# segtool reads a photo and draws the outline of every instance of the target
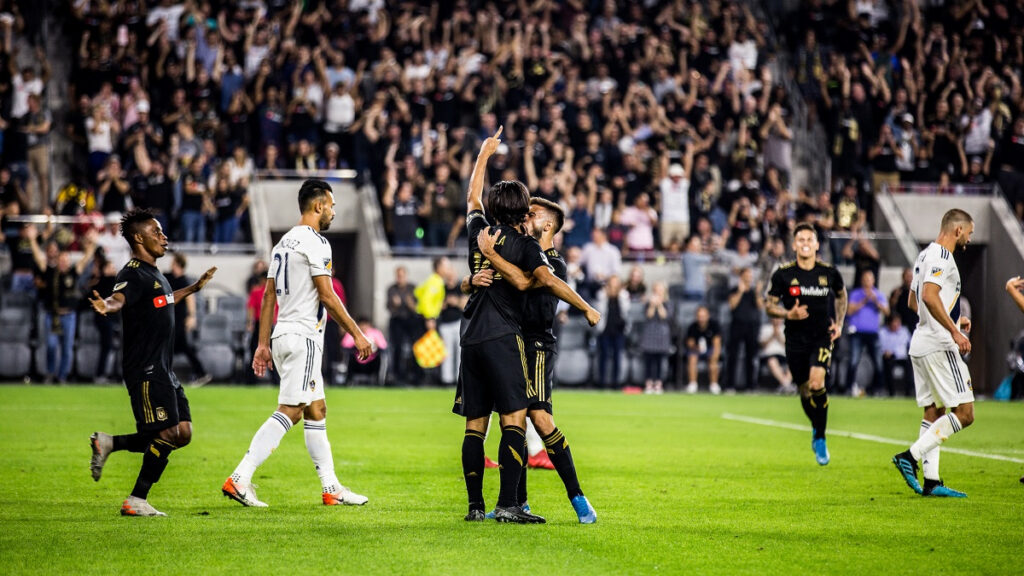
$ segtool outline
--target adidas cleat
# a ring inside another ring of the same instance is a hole
[[[337,492],[329,493],[322,493],[323,504],[328,506],[343,505],[361,506],[368,502],[368,498],[362,495],[357,494],[342,485]]]
[[[896,455],[892,458],[892,462],[900,473],[908,486],[918,494],[922,494],[923,491],[916,476],[918,467],[917,463],[913,458],[909,451],[906,451]]]
[[[157,510],[146,500],[138,498],[130,495],[123,503],[120,512],[122,516],[155,517],[164,517],[168,515]]]
[[[922,494],[924,496],[944,497],[953,498],[965,498],[967,497],[966,493],[946,487],[940,480],[937,484],[931,485],[927,482]]]
[[[486,513],[485,518],[488,519],[496,519],[495,509],[491,511]],[[528,503],[524,503],[520,508],[526,513],[530,513],[531,511],[530,507]]]
[[[591,524],[596,523],[597,519],[596,512],[584,495],[580,494],[572,498],[570,501],[576,513],[581,524]]]
[[[827,465],[830,461],[830,456],[827,447],[826,440],[822,438],[812,440],[812,448],[814,452],[817,463],[822,466]]]
[[[96,431],[90,437],[90,446],[92,451],[92,455],[90,464],[91,474],[94,481],[99,481],[106,461],[113,449],[113,438],[109,435],[105,433]]]
[[[251,507],[267,507],[268,505],[257,498],[255,491],[255,485],[251,484],[247,485],[243,485],[235,481],[233,478],[229,477],[224,483],[222,487],[222,493],[226,496],[238,502],[244,506]]]
[[[494,511],[496,521],[502,523],[533,524],[542,524],[547,522],[543,517],[526,512],[520,506],[513,506],[511,507],[496,507]]]

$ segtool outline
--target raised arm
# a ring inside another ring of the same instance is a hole
[[[482,144],[471,175],[467,199],[467,213],[475,211],[483,211],[482,198],[484,182],[486,175],[486,166],[490,156],[494,154],[500,142],[500,136],[504,126],[500,126],[494,136],[487,138]]]

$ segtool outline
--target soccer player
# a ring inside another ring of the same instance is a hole
[[[558,298],[546,289],[535,287],[534,279],[513,266],[493,249],[498,237],[483,229],[477,239],[480,250],[498,272],[520,290],[529,289],[521,328],[527,349],[528,373],[532,380],[528,382],[528,416],[543,441],[546,452],[564,484],[571,504],[581,523],[590,524],[597,521],[596,512],[582,492],[568,442],[553,422],[551,397],[556,354],[556,338],[553,332]],[[565,282],[567,275],[567,266],[561,255],[554,247],[554,237],[561,229],[565,218],[563,209],[556,203],[540,198],[531,198],[527,224],[530,234],[537,239],[557,277]],[[527,506],[526,467],[523,467],[518,492],[518,502],[525,510]]]
[[[794,382],[798,384],[802,406],[813,427],[812,448],[818,465],[827,465],[830,459],[825,436],[829,400],[826,387],[826,377],[831,361],[833,343],[841,335],[847,308],[847,294],[842,277],[834,267],[817,259],[819,243],[816,231],[810,224],[802,223],[795,227],[793,244],[796,260],[780,265],[772,275],[769,286],[766,310],[769,316],[785,319],[786,357]]]
[[[1022,289],[1024,289],[1024,280],[1019,276],[1015,276],[1007,281],[1005,287],[1011,298],[1023,313],[1024,311],[1024,293],[1022,293]],[[1022,476],[1019,481],[1024,484],[1024,476]]]
[[[921,318],[911,339],[910,354],[914,374],[917,402],[924,411],[918,440],[907,450],[894,456],[892,461],[908,485],[919,495],[945,497],[966,497],[965,493],[945,487],[939,474],[939,446],[951,436],[974,422],[974,399],[969,370],[962,357],[971,351],[971,343],[965,333],[970,331],[970,320],[960,313],[961,277],[952,253],[967,246],[974,231],[973,218],[963,210],[951,209],[943,215],[939,236],[920,253],[915,263],[909,305]],[[917,473],[919,463],[923,469],[924,487],[918,482]]]
[[[259,341],[252,365],[255,374],[261,377],[276,365],[280,375],[280,389],[277,409],[254,435],[248,450],[235,470],[224,482],[221,492],[245,506],[266,507],[255,494],[251,480],[257,468],[270,456],[293,425],[304,419],[304,433],[306,446],[322,484],[322,501],[324,505],[364,505],[369,499],[351,491],[340,483],[335,473],[333,458],[326,431],[325,385],[321,376],[324,330],[328,312],[353,337],[358,358],[364,360],[373,353],[373,346],[350,316],[332,286],[332,252],[330,244],[320,233],[328,229],[335,215],[333,191],[329,184],[321,180],[309,179],[302,184],[297,197],[301,215],[299,224],[286,233],[274,247],[260,316]],[[277,323],[271,334],[275,305],[279,305]]]
[[[527,523],[544,523],[544,518],[523,511],[517,501],[518,484],[525,461],[525,420],[529,400],[526,387],[531,383],[521,327],[525,295],[503,277],[496,275],[492,286],[472,294],[464,312],[465,330],[462,339],[462,363],[460,367],[460,381],[453,412],[466,417],[466,430],[461,453],[469,503],[468,522],[485,520],[485,504],[481,493],[484,464],[483,441],[490,414],[494,409],[499,412],[502,431],[499,452],[500,489],[494,517],[500,522]],[[503,181],[491,186],[488,199],[488,211],[502,237],[494,249],[513,265],[532,273],[539,283],[584,312],[591,324],[598,322],[599,314],[553,273],[537,241],[515,229],[526,221],[530,206],[529,192],[520,181]],[[475,273],[490,266],[477,247],[477,235],[489,225],[483,210],[482,194],[487,162],[497,149],[502,127],[494,135],[484,141],[474,167],[467,196],[467,221],[471,271]]]
[[[98,482],[107,459],[112,452],[124,450],[144,454],[141,469],[131,495],[122,503],[121,514],[127,516],[167,516],[150,505],[147,498],[152,485],[159,481],[172,451],[188,445],[192,435],[190,407],[184,392],[172,369],[175,322],[174,306],[205,286],[217,271],[211,267],[194,284],[172,291],[168,281],[156,266],[156,260],[165,254],[168,242],[160,224],[149,210],[135,209],[126,213],[121,220],[120,232],[130,245],[132,258],[117,275],[112,295],[104,299],[96,290],[89,302],[97,313],[104,315],[122,312],[124,343],[122,368],[136,423],[136,433],[116,436],[97,431],[90,437],[92,478]]]

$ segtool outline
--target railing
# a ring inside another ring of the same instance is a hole
[[[999,188],[995,183],[979,184],[950,184],[945,186],[932,182],[905,182],[892,187],[883,186],[883,190],[888,193],[898,194],[907,193],[920,194],[953,195],[990,196],[1001,193]]]

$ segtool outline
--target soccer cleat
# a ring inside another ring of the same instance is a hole
[[[368,502],[368,498],[362,495],[357,494],[342,485],[337,492],[331,493],[323,493],[322,498],[324,505],[332,506],[333,505],[356,505],[361,506]]]
[[[931,483],[926,480],[926,486],[923,490],[922,495],[925,496],[944,497],[955,498],[965,498],[967,497],[966,493],[946,487],[941,480],[935,484],[929,485]]]
[[[580,494],[570,500],[581,524],[591,524],[596,523],[597,519],[596,512],[584,495]]]
[[[479,509],[471,509],[468,513],[464,518],[465,521],[472,522],[481,522],[488,518],[493,518],[493,516],[485,515],[484,511]]]
[[[698,386],[697,382],[691,382],[686,386],[685,391],[688,394],[694,394],[698,392]]]
[[[556,468],[548,455],[546,450],[542,450],[534,455],[529,457],[527,463],[528,467],[552,470]]]
[[[485,456],[485,468],[495,469],[499,468],[499,464],[488,457]]]
[[[542,517],[523,510],[523,508],[518,506],[510,507],[496,507],[494,511],[496,521],[502,523],[533,524],[542,524],[547,521]]]
[[[521,507],[523,512],[530,513],[531,509],[528,503],[524,503]],[[486,513],[485,518],[490,519],[495,519],[495,510]]]
[[[812,440],[812,448],[814,452],[817,463],[822,466],[827,465],[830,461],[830,456],[827,449],[826,440],[823,438]]]
[[[907,484],[916,494],[922,494],[923,491],[916,476],[918,467],[917,463],[912,456],[909,451],[905,451],[896,455],[892,458],[892,462],[900,473]]]
[[[212,380],[212,376],[209,374],[205,374],[195,379],[190,383],[190,387],[197,388],[204,386]]]
[[[99,481],[106,461],[113,449],[113,438],[109,435],[105,433],[96,431],[90,437],[90,443],[92,454],[90,465],[91,474],[94,481]]]
[[[709,386],[709,390],[713,395],[717,395],[721,394],[722,390],[720,385],[716,382],[712,382]]]
[[[122,516],[157,517],[163,517],[168,515],[155,509],[147,500],[138,498],[130,495],[123,503],[120,512]]]
[[[238,502],[244,506],[251,507],[267,507],[268,505],[257,498],[255,491],[255,485],[242,485],[229,476],[222,486],[222,493],[226,496]]]

